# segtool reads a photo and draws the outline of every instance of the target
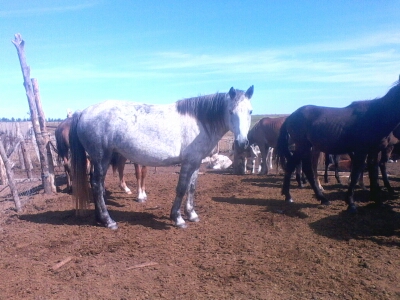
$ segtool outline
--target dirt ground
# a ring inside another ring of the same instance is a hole
[[[293,180],[292,193],[295,203],[285,203],[281,195],[282,175],[233,175],[231,170],[217,171],[202,168],[196,192],[196,210],[200,217],[200,222],[191,224],[184,230],[172,226],[169,216],[180,167],[149,169],[147,184],[149,201],[142,204],[135,202],[135,195],[127,195],[119,189],[117,179],[110,170],[106,180],[109,212],[118,223],[119,229],[114,231],[95,225],[93,211],[85,218],[76,218],[71,196],[65,193],[65,178],[59,176],[57,180],[62,191],[55,195],[45,197],[41,191],[25,202],[23,212],[18,214],[10,207],[10,201],[0,200],[0,299],[364,299],[400,299],[400,200],[396,197],[392,198],[383,192],[387,207],[377,209],[368,199],[368,193],[357,188],[356,197],[359,210],[358,215],[348,215],[344,201],[345,187],[335,183],[331,175],[329,184],[325,185],[326,195],[333,203],[328,207],[320,207],[310,188],[298,189]],[[388,165],[392,185],[400,191],[400,162]],[[136,185],[133,173],[133,165],[127,165],[127,184],[134,190]]]

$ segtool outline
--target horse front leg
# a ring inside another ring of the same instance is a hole
[[[196,169],[193,173],[190,179],[187,191],[187,200],[185,209],[185,213],[188,218],[189,221],[194,222],[199,222],[200,219],[194,209],[195,192],[196,188],[199,169]]]
[[[352,159],[352,168],[350,176],[350,182],[346,196],[345,201],[348,205],[348,206],[347,210],[351,213],[356,213],[357,211],[356,204],[355,206],[354,199],[354,189],[361,175],[364,168],[366,156],[368,155],[364,154],[353,154]]]
[[[340,156],[338,155],[333,155],[333,159],[335,171],[335,177],[338,183],[340,184],[342,183],[339,175],[339,162]]]
[[[393,188],[390,184],[387,173],[386,165],[389,159],[391,153],[394,147],[393,145],[390,145],[381,151],[381,158],[379,162],[379,166],[384,184],[389,193],[389,194],[394,195],[395,193],[394,189]]]
[[[261,169],[259,173],[259,175],[267,175],[269,170],[268,171],[267,162],[268,158],[269,158],[267,153],[267,149],[269,149],[269,147],[261,147],[263,146],[259,147],[260,151],[261,159]]]
[[[380,189],[378,181],[379,172],[378,165],[378,156],[379,152],[368,153],[367,161],[370,183],[370,196],[371,200],[375,202],[376,204],[380,206],[382,205],[382,201],[380,195]]]
[[[137,181],[137,201],[140,203],[142,203],[146,201],[147,199],[147,195],[145,191],[145,180],[147,173],[147,168],[146,166],[142,166],[135,163],[134,165],[135,167],[135,173]]]
[[[171,209],[170,218],[175,222],[175,226],[182,228],[186,228],[187,226],[184,220],[181,215],[181,211],[180,210],[183,198],[185,194],[188,189],[189,183],[192,177],[192,174],[200,167],[197,165],[186,162],[187,163],[182,163],[180,173],[176,190],[176,196],[173,205]],[[195,185],[193,188],[193,192],[194,194]],[[193,201],[195,200],[190,200]]]
[[[100,162],[93,162],[93,173],[91,177],[91,182],[93,197],[95,205],[95,213],[96,221],[102,224],[106,227],[114,230],[118,228],[117,224],[110,216],[107,209],[105,202],[105,196],[104,198],[105,192],[104,183],[106,174],[107,166],[105,169]],[[108,163],[105,165],[108,166]]]
[[[325,161],[324,168],[325,166],[324,173],[324,181],[325,183],[329,183],[328,174],[328,169],[330,161],[330,155],[326,153],[325,154],[325,159],[324,163]]]
[[[311,154],[311,158],[312,172],[313,172],[317,187],[322,193],[324,190],[324,189],[319,179],[318,170],[318,164],[320,156],[322,152],[317,150],[314,148],[313,147]],[[326,175],[327,177],[327,172]]]
[[[295,175],[297,183],[299,188],[303,188],[305,184],[305,180],[303,180],[303,174],[301,161],[300,163],[296,165],[295,170]]]

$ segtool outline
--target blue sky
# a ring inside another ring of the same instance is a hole
[[[357,100],[373,99],[384,95],[400,75],[400,1],[387,0],[383,1],[303,1],[211,0],[161,1],[81,0],[77,1],[43,0],[27,1],[18,0],[8,1],[0,0],[0,117],[28,118],[28,107],[17,52],[11,41],[16,33],[20,33],[25,42],[25,51],[28,64],[31,68],[31,77],[38,80],[44,110],[47,118],[65,118],[67,108],[80,111],[90,105],[109,99],[128,100],[153,104],[169,103],[180,99],[219,92],[227,92],[231,86],[244,90],[254,84],[253,114],[287,114],[306,104],[340,107]]]

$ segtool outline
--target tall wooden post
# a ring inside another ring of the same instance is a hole
[[[18,55],[24,80],[24,85],[30,110],[30,114],[33,127],[35,135],[39,150],[40,161],[41,165],[41,176],[45,194],[52,194],[51,177],[49,171],[47,155],[46,146],[46,142],[41,133],[33,89],[31,84],[30,73],[30,67],[27,65],[24,50],[24,42],[22,39],[20,34],[15,34],[15,38],[12,42],[15,46],[17,50]]]
[[[55,180],[54,171],[54,166],[50,142],[50,137],[47,131],[46,121],[44,112],[42,106],[39,89],[38,83],[36,79],[32,78],[31,80],[34,94],[35,98],[35,102],[38,114],[38,118],[41,132],[45,142],[47,153],[47,157],[49,172],[51,188],[53,192],[56,192]]]

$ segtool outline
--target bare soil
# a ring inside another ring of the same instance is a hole
[[[86,217],[76,218],[71,196],[65,193],[65,179],[59,175],[58,184],[61,190],[58,194],[47,196],[40,191],[25,203],[23,212],[18,214],[10,207],[9,200],[0,202],[0,233],[0,299],[364,299],[400,299],[400,199],[391,197],[383,190],[382,197],[386,200],[384,208],[378,208],[369,201],[369,193],[358,188],[356,195],[359,211],[357,215],[348,215],[344,201],[346,186],[335,183],[332,175],[329,184],[325,184],[326,195],[332,202],[331,206],[323,207],[318,204],[310,188],[298,189],[293,180],[292,193],[296,203],[286,204],[281,195],[282,175],[233,175],[231,170],[217,171],[202,169],[197,188],[196,210],[200,217],[200,223],[190,223],[187,229],[175,228],[169,218],[180,167],[150,169],[147,182],[148,202],[140,204],[135,201],[135,195],[127,195],[118,188],[118,179],[109,171],[106,182],[109,212],[118,223],[119,229],[114,231],[95,225],[93,211]],[[388,164],[392,186],[400,190],[400,163]],[[132,165],[126,165],[128,184],[134,191],[136,185]]]

